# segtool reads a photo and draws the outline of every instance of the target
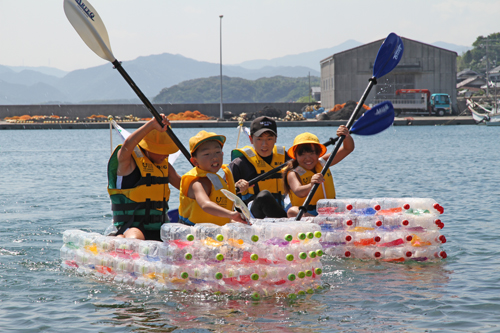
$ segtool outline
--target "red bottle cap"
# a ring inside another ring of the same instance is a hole
[[[409,224],[409,221],[407,220],[403,220],[402,223],[405,227],[406,226]]]
[[[347,220],[346,223],[346,225],[351,226],[353,223],[353,221],[351,220]]]
[[[406,257],[411,257],[412,256],[412,252],[410,251],[408,251],[405,253]]]
[[[374,208],[377,212],[378,211],[381,209],[381,206],[377,204],[377,205],[374,206]]]
[[[344,253],[345,257],[350,257],[351,254],[350,251],[347,251]]]
[[[377,251],[377,252],[374,253],[374,255],[377,259],[378,258],[381,256],[381,253]]]
[[[375,236],[374,239],[375,242],[380,242],[381,238],[379,236]]]
[[[349,203],[346,207],[347,210],[352,210],[353,208],[354,207],[350,204]]]
[[[352,238],[350,235],[347,235],[345,238],[346,241],[349,242],[353,239]]]
[[[440,257],[444,259],[447,258],[447,255],[445,251],[441,251],[439,254]]]
[[[404,204],[403,208],[406,210],[410,209],[410,205],[408,204]]]
[[[447,241],[445,236],[443,235],[441,235],[438,237],[442,244],[443,242],[443,244],[446,243],[446,241]]]
[[[382,221],[378,220],[377,222],[376,220],[376,226],[380,227],[381,225],[382,227]]]
[[[413,238],[411,235],[407,235],[409,236],[406,236],[406,240],[409,242],[411,242]]]

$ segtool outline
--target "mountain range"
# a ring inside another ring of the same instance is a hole
[[[0,104],[4,105],[19,104],[26,104],[117,103],[141,103],[127,83],[117,71],[112,70],[112,64],[107,64],[90,68],[66,72],[50,67],[10,67],[0,65]],[[162,89],[167,88],[188,80],[220,76],[220,64],[198,61],[176,54],[163,53],[158,55],[143,56],[133,60],[123,62],[123,66],[129,75],[148,98],[152,99],[159,94]],[[333,47],[266,60],[256,60],[246,61],[236,65],[223,65],[223,76],[254,80],[265,77],[283,76],[288,77],[295,77],[320,76],[319,67],[319,61],[331,55],[363,44],[353,40],[349,40],[343,43]],[[471,48],[437,41],[433,45],[455,51],[460,54],[465,50]]]

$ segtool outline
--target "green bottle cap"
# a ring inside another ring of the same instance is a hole
[[[295,274],[292,273],[288,275],[288,280],[290,281],[294,281],[296,278]]]
[[[299,258],[302,259],[306,259],[307,257],[307,253],[303,252],[300,252],[299,254]]]
[[[259,258],[257,254],[251,254],[250,259],[254,261],[258,260],[258,258]]]
[[[314,251],[310,251],[309,254],[310,258],[315,258],[316,256],[316,252]]]
[[[297,297],[297,295],[293,293],[290,293],[288,296],[289,299],[296,299]]]
[[[257,281],[259,279],[259,275],[257,273],[253,273],[251,276],[251,279],[255,281]]]
[[[189,275],[188,274],[187,272],[182,272],[181,275],[182,280],[183,279],[187,279]]]
[[[218,295],[217,296],[221,295],[221,292],[220,291],[216,291],[215,293],[214,291],[214,295]]]
[[[223,274],[221,272],[217,272],[215,275],[215,279],[220,280],[223,278]]]
[[[186,237],[187,240],[189,241],[193,241],[194,239],[194,235],[190,234],[189,233]]]
[[[324,255],[324,252],[320,249],[316,251],[316,255],[320,257]]]
[[[318,290],[319,291],[325,289],[321,286],[319,284],[316,288],[316,290]]]
[[[289,261],[293,261],[294,260],[294,256],[291,254],[287,254],[286,256],[286,260]]]
[[[252,235],[251,238],[251,239],[253,242],[257,242],[259,239],[260,238],[256,235]]]
[[[300,295],[305,295],[305,291],[301,290],[300,292],[299,290],[297,294]]]
[[[192,254],[190,253],[186,253],[185,256],[186,261],[187,260],[191,260],[192,258]]]
[[[284,238],[285,240],[289,242],[292,241],[293,237],[291,234],[286,234]]]
[[[306,276],[311,277],[313,273],[312,272],[311,270],[306,270],[305,272]]]
[[[297,275],[300,279],[302,279],[306,276],[305,273],[306,272],[300,271],[299,271]]]
[[[314,236],[315,235],[311,232],[308,232],[307,234],[307,238],[312,239]]]
[[[221,261],[224,259],[224,255],[220,253],[216,255],[216,260]]]
[[[314,231],[314,236],[317,238],[321,238],[322,234],[320,231],[316,231],[315,233]]]
[[[306,238],[306,234],[304,233],[300,233],[299,232],[298,237],[300,240],[305,240]]]
[[[216,236],[216,240],[220,242],[222,242],[224,239],[223,235],[219,234]]]
[[[314,290],[310,288],[311,289],[309,289],[305,291],[309,294],[313,294],[314,292]]]
[[[260,294],[256,292],[253,292],[251,296],[253,300],[260,300]]]
[[[322,273],[322,269],[320,268],[316,268],[315,271],[316,276],[317,275],[321,275]]]

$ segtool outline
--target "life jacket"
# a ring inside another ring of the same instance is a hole
[[[118,161],[117,154],[123,145],[118,145],[112,154],[108,163],[108,191],[112,203],[113,221],[114,225],[119,229],[125,224],[130,225],[129,227],[139,227],[142,223],[145,230],[159,230],[162,224],[168,221],[167,210],[168,212],[168,202],[170,194],[168,175],[169,164],[167,158],[160,164],[155,164],[148,159],[143,153],[139,147],[135,147],[132,156],[140,172],[141,177],[133,188],[125,189],[117,189],[117,175]]]
[[[335,199],[336,196],[334,184],[332,175],[330,170],[328,168],[326,175],[324,176],[325,182],[320,185],[316,191],[308,207],[308,213],[315,215],[317,215],[316,208],[316,204],[318,200],[323,199]],[[309,184],[313,175],[317,173],[321,173],[322,169],[326,162],[321,157],[315,167],[314,172],[310,170],[306,170],[299,166],[297,168],[293,169],[298,175],[302,185]],[[292,206],[302,206],[307,196],[302,198],[297,196],[291,191],[289,193],[290,201]]]
[[[181,177],[180,188],[179,221],[189,225],[192,225],[198,223],[213,223],[217,225],[224,225],[232,221],[228,218],[223,218],[206,213],[198,204],[196,200],[188,197],[188,191],[191,183],[198,178],[206,177],[210,180],[212,185],[209,197],[211,201],[224,208],[231,211],[233,208],[234,203],[225,196],[221,190],[224,189],[228,190],[234,194],[235,190],[234,180],[231,172],[227,165],[223,165],[222,169],[224,172],[226,180],[225,180],[217,174],[208,172],[196,167],[192,169]]]
[[[285,147],[275,145],[273,149],[273,156],[271,164],[266,163],[256,152],[254,148],[250,146],[246,146],[240,149],[233,150],[232,155],[233,158],[243,155],[255,168],[257,175],[260,175],[267,172],[284,163],[286,155]],[[263,190],[267,190],[272,193],[278,203],[280,203],[283,208],[284,204],[283,200],[284,186],[282,171],[279,171],[265,179],[258,182],[252,187],[248,188],[248,190],[241,194],[243,201],[248,204],[248,202],[252,201],[259,192]]]

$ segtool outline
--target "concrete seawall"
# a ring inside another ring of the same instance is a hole
[[[62,122],[44,123],[8,123],[0,120],[0,130],[31,129],[104,129],[109,128],[109,122],[104,122],[66,123]],[[449,117],[424,117],[402,118],[396,118],[394,122],[394,126],[416,126],[425,125],[429,126],[440,125],[473,125],[475,123],[471,116],[451,116]],[[200,128],[237,127],[238,123],[235,121],[227,121],[212,120],[208,121],[172,121],[172,128]],[[343,124],[345,125],[348,120],[324,121],[310,120],[301,121],[277,121],[278,127],[319,127],[332,126],[336,127]],[[138,128],[145,122],[118,122],[123,128]],[[243,125],[249,127],[251,122],[247,121]]]
[[[31,116],[38,115],[56,115],[60,116],[85,118],[92,115],[117,116],[132,115],[138,118],[152,117],[150,111],[142,104],[75,104],[73,105],[0,105],[0,120],[9,117],[27,115]],[[234,116],[243,113],[255,113],[267,106],[271,106],[282,111],[282,117],[285,116],[286,111],[299,112],[308,103],[223,103],[223,110],[231,112]],[[197,110],[208,116],[215,117],[220,117],[220,104],[213,103],[209,104],[154,104],[155,108],[158,112],[167,115],[171,113],[176,113],[187,111],[193,111]]]

